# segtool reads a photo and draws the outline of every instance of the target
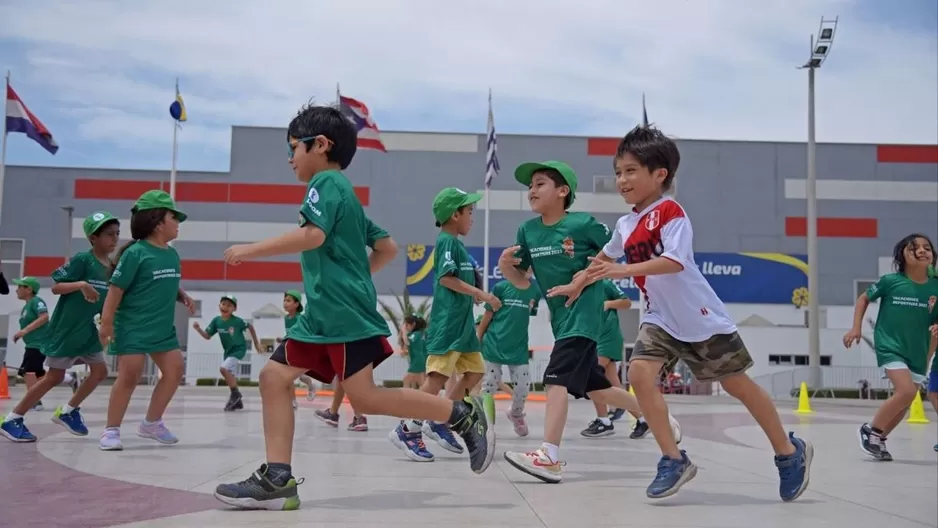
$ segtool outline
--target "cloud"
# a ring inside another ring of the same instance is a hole
[[[459,131],[484,131],[487,89],[494,89],[498,128],[506,133],[619,135],[640,117],[641,92],[647,93],[650,118],[678,137],[803,141],[806,135],[806,74],[794,68],[808,57],[807,40],[822,14],[842,16],[831,58],[817,76],[818,139],[822,141],[938,143],[938,38],[935,31],[915,31],[863,18],[859,3],[847,0],[767,0],[752,4],[731,0],[638,2],[619,0],[594,0],[572,4],[566,0],[479,0],[469,3],[411,0],[403,4],[373,0],[322,2],[232,0],[221,4],[173,0],[146,3],[98,0],[52,1],[0,5],[0,40],[20,44],[6,55],[29,84],[57,109],[95,110],[70,114],[83,138],[128,147],[167,137],[167,108],[172,99],[174,78],[179,75],[194,134],[205,148],[227,150],[230,124],[284,126],[300,104],[311,96],[331,102],[339,81],[344,92],[368,103],[383,129],[424,129],[427,123]]]

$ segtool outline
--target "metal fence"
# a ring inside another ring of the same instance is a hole
[[[812,392],[818,392],[831,391],[837,389],[855,389],[859,392],[862,381],[866,381],[870,390],[882,389],[891,390],[892,386],[888,379],[884,379],[882,370],[877,367],[841,367],[821,367],[822,377],[822,385],[818,388],[811,387]],[[752,379],[764,389],[775,399],[796,399],[798,394],[792,395],[800,387],[802,382],[809,383],[811,367],[802,367],[794,369],[757,376]]]

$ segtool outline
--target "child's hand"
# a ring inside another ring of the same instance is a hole
[[[196,306],[194,300],[187,294],[182,295],[182,302],[187,308],[190,315],[195,315],[196,311]]]
[[[573,283],[555,287],[548,290],[546,297],[550,298],[557,297],[567,297],[566,307],[570,307],[582,293],[582,289]]]
[[[113,340],[114,332],[114,328],[113,323],[107,322],[102,322],[99,329],[99,339],[106,350]]]
[[[861,337],[861,329],[853,328],[844,335],[843,339],[843,343],[845,348],[849,348],[854,344],[859,344]]]
[[[84,283],[80,286],[80,290],[85,300],[91,303],[97,302],[100,296],[99,292],[92,286],[86,282],[82,282]]]
[[[931,335],[932,338],[938,339],[938,324],[936,324],[929,327],[929,328]]]
[[[504,265],[508,267],[518,267],[521,263],[521,258],[515,256],[515,254],[521,247],[520,245],[516,245],[507,248],[502,252],[498,260],[499,266]]]
[[[497,311],[501,308],[502,304],[501,300],[492,294],[487,292],[483,292],[475,298],[478,302],[485,303],[489,304],[492,308],[493,312]]]
[[[194,329],[199,330],[201,329],[201,327],[200,323],[196,321],[197,322],[194,322],[192,326],[193,326]]]
[[[592,257],[588,259],[592,261],[590,266],[586,271],[589,281],[595,281],[603,279],[620,279],[628,277],[630,275],[627,264],[620,264],[599,259]]]

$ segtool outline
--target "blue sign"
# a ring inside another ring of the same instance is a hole
[[[776,253],[696,253],[695,258],[699,268],[718,296],[726,303],[767,304],[794,304],[804,307],[807,303],[807,265],[805,256]],[[433,296],[434,274],[433,245],[407,245],[406,280],[409,295]],[[490,261],[488,273],[490,287],[504,279],[497,267],[497,260],[504,248],[489,248]],[[633,300],[639,300],[639,291],[633,279],[629,278],[618,281],[620,288]],[[469,254],[481,267],[484,262],[484,247],[468,247]]]

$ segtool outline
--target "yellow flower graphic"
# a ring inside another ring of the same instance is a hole
[[[410,261],[418,261],[423,259],[425,255],[426,247],[425,245],[415,244],[411,244],[407,246],[407,256]]]
[[[807,288],[803,287],[800,287],[792,291],[792,302],[796,307],[801,308],[807,306],[809,302],[809,292]]]

